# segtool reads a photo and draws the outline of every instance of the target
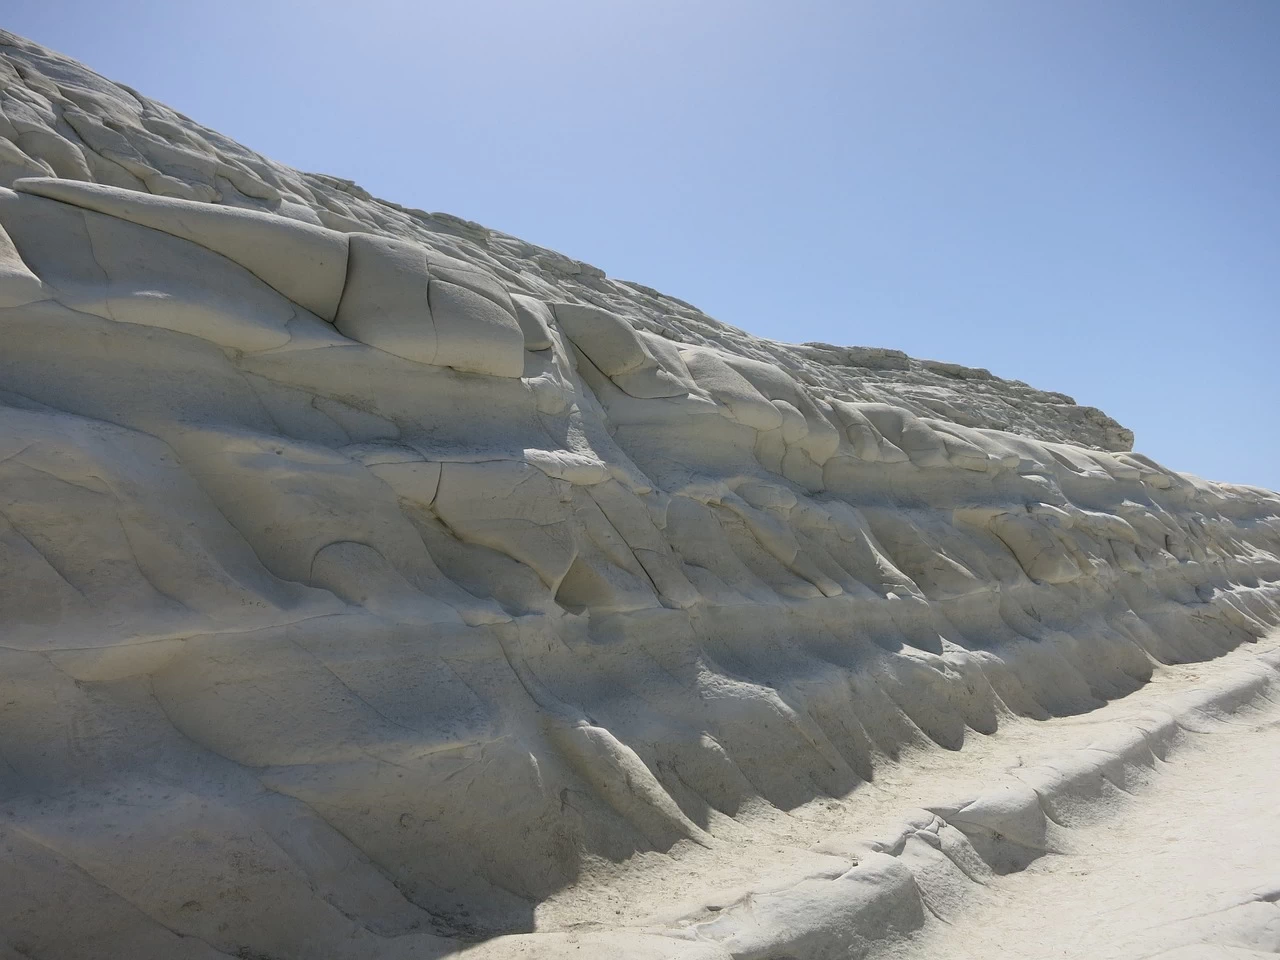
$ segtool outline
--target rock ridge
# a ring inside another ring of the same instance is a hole
[[[1167,665],[1219,658],[1266,635],[1280,620],[1280,494],[1188,476],[1127,450],[1133,437],[1099,411],[988,372],[874,348],[782,344],[737,331],[674,299],[461,219],[378,202],[346,180],[293,171],[27,40],[0,34],[0,570],[0,956],[184,958],[386,958],[556,956],[577,949],[546,906],[568,889],[603,896],[619,863],[663,872],[689,851],[723,852],[786,835],[789,823],[863,799],[878,779],[1021,722],[1086,712],[1136,690]],[[609,933],[618,956],[724,956],[724,949],[630,929]],[[866,903],[906,878],[892,865],[852,878]],[[824,927],[813,938],[848,952],[859,933]],[[759,956],[773,934],[756,931],[736,956]]]

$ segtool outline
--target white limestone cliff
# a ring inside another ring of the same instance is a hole
[[[1096,409],[982,371],[878,350],[762,340],[711,319],[688,304],[475,224],[374,199],[349,182],[287,169],[34,43],[0,32],[0,800],[0,957],[431,957],[533,926],[538,905],[609,863],[730,843],[768,818],[829,798],[849,798],[907,751],[952,748],[1014,716],[1044,718],[1087,710],[1139,688],[1158,664],[1207,659],[1263,636],[1280,618],[1280,496],[1262,489],[1204,482],[1129,452],[1133,435]],[[632,955],[720,956],[691,941],[662,937]]]

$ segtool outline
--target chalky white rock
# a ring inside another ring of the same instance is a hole
[[[1009,783],[916,812],[894,840],[867,847],[847,839],[885,777],[990,749],[972,744],[1099,708],[1180,664],[1210,660],[1265,637],[1280,619],[1280,495],[1181,475],[1131,451],[1132,434],[1098,410],[984,371],[883,350],[765,341],[666,295],[469,222],[376,200],[350,182],[285,168],[32,42],[0,32],[0,725],[0,958],[174,958],[849,957],[922,929],[984,882],[1050,850],[1080,804],[1149,769],[1182,720],[1115,734]],[[1273,688],[1276,661],[1261,659],[1211,702],[1252,702]]]

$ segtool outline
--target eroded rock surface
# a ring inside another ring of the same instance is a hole
[[[907,748],[961,747],[968,730],[993,731],[1001,718],[1081,712],[1137,688],[1158,663],[1208,658],[1263,635],[1280,617],[1280,496],[1261,489],[1203,482],[1128,452],[1133,435],[1097,410],[981,371],[880,350],[776,343],[735,330],[674,299],[478,225],[373,199],[352,183],[284,168],[164,107],[22,39],[0,32],[0,565],[0,796],[0,949],[31,957],[431,957],[498,934],[533,930],[536,905],[604,863],[687,844],[719,845],[752,816],[848,795]],[[634,956],[723,956],[655,935]]]

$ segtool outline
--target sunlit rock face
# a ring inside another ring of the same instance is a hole
[[[850,794],[908,746],[962,747],[968,729],[989,732],[1009,712],[1038,717],[1084,710],[1142,685],[1155,663],[1211,657],[1259,636],[1279,619],[1280,496],[1260,489],[1207,483],[1128,452],[1133,435],[1098,410],[977,370],[878,350],[762,341],[650,289],[475,224],[374,199],[349,182],[290,170],[30,42],[0,32],[0,783],[0,954],[40,957],[427,957],[494,934],[532,930],[535,906],[603,861],[724,839],[732,818]]]

